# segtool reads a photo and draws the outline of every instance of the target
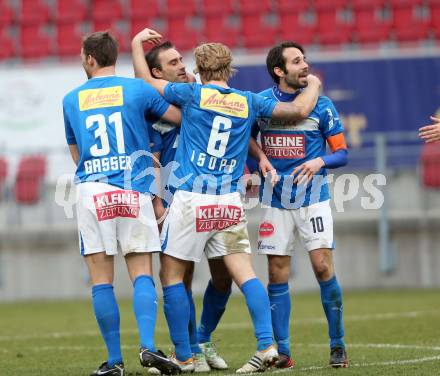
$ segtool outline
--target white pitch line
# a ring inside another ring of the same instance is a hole
[[[435,361],[440,360],[440,355],[435,356],[419,358],[399,360],[393,361],[389,361],[366,363],[350,363],[349,367],[352,368],[373,367],[376,366],[385,366],[404,365]],[[318,370],[329,369],[329,366],[312,366],[308,367],[294,368],[293,372],[301,371],[302,372]],[[275,374],[288,372],[292,372],[292,369],[285,370],[280,370],[270,371],[267,373]],[[225,374],[221,376],[236,376],[236,373],[229,374]]]
[[[376,314],[356,315],[344,316],[344,322],[351,322],[377,320],[386,320],[398,318],[418,318],[422,316],[436,314],[440,314],[440,311],[411,311],[407,312],[381,313]],[[70,337],[87,336],[94,336],[99,335],[99,331],[95,330],[88,330],[90,331],[66,332],[57,332],[42,334],[33,334],[9,336],[0,336],[0,341],[39,339],[54,339]],[[234,323],[220,323],[219,330],[231,330],[252,328],[252,324],[250,320],[246,322]],[[324,324],[328,323],[323,316],[322,318],[294,319],[293,321],[293,325]],[[121,334],[137,334],[137,330],[133,329],[131,330],[121,330]],[[168,329],[164,327],[155,329],[157,333],[168,333]]]

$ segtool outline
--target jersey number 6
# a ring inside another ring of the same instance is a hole
[[[223,130],[231,129],[232,123],[231,119],[224,117],[220,116],[216,116],[213,120],[212,128],[209,139],[207,148],[207,152],[211,155],[219,158],[223,157],[226,151],[226,147],[230,136],[230,131],[220,132],[221,125]]]

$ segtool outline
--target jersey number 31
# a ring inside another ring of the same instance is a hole
[[[91,115],[86,118],[86,126],[88,130],[90,128],[96,123],[98,126],[94,134],[96,139],[99,139],[101,146],[100,148],[97,143],[90,148],[91,155],[95,157],[102,157],[108,155],[110,152],[110,147],[108,135],[107,130],[107,124],[105,116],[101,114],[94,114],[96,115]],[[108,122],[109,124],[113,123],[115,128],[115,132],[117,144],[117,150],[119,154],[125,154],[125,149],[124,138],[122,120],[121,112],[115,112],[108,117]]]

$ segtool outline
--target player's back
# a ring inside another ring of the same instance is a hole
[[[66,131],[68,143],[77,145],[80,157],[77,168],[77,177],[80,182],[91,181],[105,181],[118,187],[145,192],[149,191],[153,176],[148,180],[134,178],[152,165],[151,157],[144,152],[149,152],[149,137],[145,118],[147,111],[152,111],[155,115],[160,116],[167,110],[168,104],[162,100],[156,91],[141,80],[112,76],[91,78],[85,83],[65,96],[63,103]]]
[[[268,100],[253,93],[230,88],[224,88],[216,85],[184,84],[168,84],[165,90],[165,99],[182,107],[182,122],[180,139],[176,154],[176,160],[179,164],[179,168],[176,172],[177,177],[187,179],[183,185],[176,186],[173,180],[169,182],[179,189],[214,194],[223,194],[236,191],[238,182],[243,173],[247,154],[251,126],[258,116],[271,116],[275,104],[274,100]]]

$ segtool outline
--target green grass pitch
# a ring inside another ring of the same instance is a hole
[[[383,291],[349,292],[344,293],[346,342],[350,361],[350,369],[331,369],[326,366],[329,354],[326,323],[320,303],[319,293],[293,294],[292,340],[294,357],[297,363],[295,370],[283,373],[305,375],[440,375],[440,290],[411,290],[407,291]],[[94,319],[90,301],[59,301],[55,302],[43,302],[0,304],[0,376],[46,375],[87,375],[105,359],[105,350]],[[219,351],[229,363],[231,369],[215,374],[230,375],[255,352],[255,340],[245,304],[241,295],[231,298],[224,316],[214,336]],[[147,375],[146,370],[140,367],[137,356],[138,346],[135,322],[129,301],[120,301],[122,339],[124,358],[128,375]],[[168,353],[171,347],[162,310],[160,306],[156,334],[156,344]],[[198,312],[200,316],[200,298],[197,302]]]

